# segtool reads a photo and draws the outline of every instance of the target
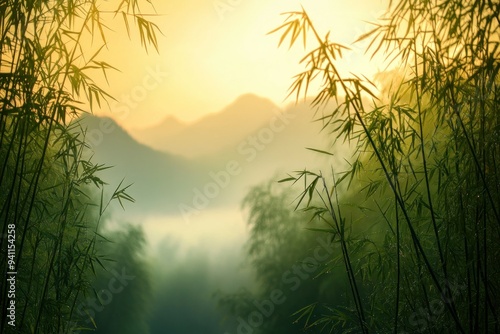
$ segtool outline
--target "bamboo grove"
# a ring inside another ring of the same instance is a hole
[[[79,0],[61,1],[37,0],[28,1],[8,0],[0,3],[0,224],[2,236],[0,240],[1,272],[17,272],[15,295],[15,321],[7,317],[9,283],[4,278],[0,284],[2,314],[0,328],[1,333],[73,333],[96,325],[92,315],[77,310],[82,300],[93,293],[92,285],[97,267],[106,266],[104,255],[99,251],[107,239],[99,233],[99,224],[111,200],[123,201],[132,200],[126,193],[126,187],[118,186],[110,196],[104,190],[106,183],[98,177],[98,172],[107,167],[91,162],[86,148],[84,132],[75,119],[111,97],[96,83],[96,78],[115,68],[99,59],[100,52],[106,45],[106,36],[111,30],[108,24],[114,16],[129,29],[129,20],[138,28],[142,45],[157,47],[156,38],[157,27],[141,15],[138,0],[115,1],[113,10],[105,10],[110,3],[93,0]],[[8,243],[15,245],[15,257],[8,251]]]
[[[305,10],[287,13],[286,23],[271,32],[281,34],[280,43],[299,44],[310,49],[302,60],[304,71],[296,75],[289,92],[297,98],[315,93],[314,105],[317,109],[316,118],[330,135],[333,143],[350,143],[353,153],[348,171],[298,172],[281,181],[304,182],[304,190],[298,198],[298,207],[312,213],[314,219],[323,223],[322,232],[331,235],[337,255],[323,267],[322,274],[336,270],[344,273],[349,283],[350,302],[343,304],[313,303],[302,308],[294,315],[311,332],[399,333],[428,332],[489,333],[499,331],[499,313],[500,169],[500,85],[500,4],[491,1],[475,0],[403,0],[390,2],[388,12],[354,43],[362,43],[371,57],[383,55],[388,69],[371,81],[353,69],[346,75],[337,68],[337,61],[350,51],[349,47],[331,41],[331,34],[318,31]],[[314,93],[310,87],[321,87]]]

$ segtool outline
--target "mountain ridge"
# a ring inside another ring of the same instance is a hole
[[[263,124],[273,115],[280,110],[273,102],[266,98],[260,97],[254,94],[248,93],[238,97],[220,111],[206,115],[194,122],[186,124],[181,122],[175,123],[175,117],[167,116],[163,121],[156,125],[142,130],[131,130],[131,135],[138,141],[158,150],[181,155],[190,158],[213,154],[227,147],[227,143],[232,143],[240,140]],[[201,140],[192,140],[196,138]]]
[[[112,118],[96,116],[88,114],[81,117],[78,121],[85,132],[85,137],[90,149],[88,153],[97,163],[113,167],[100,172],[100,177],[109,184],[116,186],[123,181],[123,184],[133,184],[129,191],[136,201],[136,205],[128,205],[127,213],[137,213],[141,211],[168,213],[175,213],[178,208],[179,200],[184,200],[190,196],[190,191],[199,181],[203,168],[183,157],[177,155],[159,151],[138,142]]]
[[[320,133],[321,125],[311,122],[312,111],[307,101],[289,106],[283,111],[263,109],[266,117],[262,118],[258,125],[243,123],[235,116],[234,132],[239,136],[221,137],[233,139],[215,148],[211,152],[192,156],[162,151],[139,142],[112,119],[88,115],[81,122],[83,127],[87,127],[87,134],[97,162],[116,167],[103,171],[103,179],[116,185],[125,177],[127,183],[134,183],[130,190],[137,203],[129,206],[127,213],[149,214],[190,215],[210,207],[227,206],[238,206],[249,188],[274,176],[281,177],[294,170],[315,169],[323,163],[326,156],[307,150],[306,146],[330,151]],[[197,135],[197,127],[185,132],[193,136],[185,138],[189,145],[197,141],[206,144],[206,138]],[[219,114],[208,123],[224,121]],[[251,110],[256,105],[250,102],[250,107],[237,110]],[[228,107],[227,112],[234,112],[234,108]],[[228,123],[224,123],[219,127],[224,129]],[[249,101],[256,101],[250,97]]]

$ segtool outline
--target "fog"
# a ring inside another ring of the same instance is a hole
[[[228,309],[227,301],[242,295],[249,296],[261,289],[258,274],[249,257],[249,240],[251,233],[249,208],[242,207],[243,200],[253,188],[267,182],[276,183],[293,171],[324,164],[327,159],[305,147],[317,147],[331,149],[319,136],[320,124],[311,122],[313,114],[307,102],[281,110],[268,101],[254,95],[248,94],[237,99],[220,112],[201,119],[197,122],[181,126],[170,139],[162,128],[171,129],[173,125],[169,119],[150,131],[142,131],[129,134],[108,118],[106,125],[114,131],[102,132],[104,119],[88,117],[81,120],[92,140],[93,157],[114,167],[102,172],[102,177],[112,182],[107,188],[113,190],[113,183],[132,184],[127,190],[134,199],[134,203],[127,203],[122,207],[118,202],[111,206],[102,232],[111,237],[123,229],[124,222],[130,223],[143,231],[144,239],[142,262],[149,270],[139,271],[142,276],[137,278],[150,285],[152,298],[143,301],[150,333],[190,334],[195,333],[234,333],[246,326],[238,316]],[[200,148],[216,132],[220,139],[210,145],[210,155]],[[290,197],[280,210],[293,210],[293,197]],[[183,145],[173,156],[170,152],[176,141]],[[288,284],[293,283],[295,278],[286,277]],[[232,132],[224,132],[225,127],[233,128]],[[251,115],[252,121],[241,121]],[[294,187],[298,195],[301,187]],[[301,261],[299,253],[294,261]],[[153,142],[155,149],[149,147]]]
[[[6,278],[1,283],[0,333],[196,334],[385,333],[446,332],[469,333],[499,333],[500,232],[499,131],[499,5],[487,0],[467,1],[316,1],[301,5],[299,1],[167,1],[153,5],[152,1],[117,1],[4,1],[0,5],[0,162],[0,266]],[[143,50],[130,47],[139,43]]]

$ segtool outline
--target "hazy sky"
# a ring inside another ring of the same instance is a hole
[[[110,86],[107,90],[119,101],[111,104],[111,108],[104,108],[99,114],[112,114],[117,121],[127,128],[144,127],[158,122],[168,115],[174,115],[181,120],[192,121],[206,114],[218,111],[242,94],[249,92],[269,98],[279,105],[293,101],[284,101],[293,76],[304,68],[297,63],[305,53],[302,47],[297,47],[289,51],[287,46],[277,47],[280,34],[266,35],[266,33],[280,25],[285,17],[279,13],[299,10],[303,6],[323,34],[330,30],[332,40],[348,45],[358,36],[369,29],[369,25],[362,21],[372,21],[382,14],[386,4],[386,0],[314,0],[306,1],[284,0],[171,0],[153,2],[159,16],[152,18],[162,30],[163,35],[158,35],[159,55],[151,48],[147,54],[141,47],[136,35],[129,41],[125,34],[112,34],[108,41],[109,49],[102,57],[122,71],[109,76]],[[362,71],[369,74],[381,69],[367,61],[368,57],[362,57],[361,45],[354,48],[355,55],[349,56],[342,65],[345,70]],[[143,13],[153,13],[149,6],[143,6]]]

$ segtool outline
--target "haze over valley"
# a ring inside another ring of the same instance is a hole
[[[0,267],[5,279],[0,282],[0,333],[65,334],[189,334],[500,333],[500,167],[500,118],[497,110],[500,103],[500,6],[493,1],[319,0],[311,1],[157,0],[28,1],[1,0],[0,19]]]
[[[124,203],[125,210],[115,203],[106,224],[112,229],[123,220],[144,227],[150,256],[157,259],[161,279],[175,283],[180,271],[188,275],[202,276],[211,282],[200,295],[187,294],[196,299],[185,302],[188,309],[194,304],[202,304],[199,317],[217,319],[217,306],[211,294],[218,290],[236,291],[244,286],[251,288],[254,276],[243,261],[248,236],[247,215],[241,207],[242,201],[252,187],[268,181],[287,177],[287,173],[324,164],[326,160],[323,156],[305,148],[331,149],[319,133],[322,126],[321,122],[313,122],[314,112],[307,102],[292,104],[282,110],[265,98],[246,93],[231,102],[222,110],[190,123],[183,123],[171,116],[151,128],[124,130],[112,118],[87,115],[80,120],[95,161],[112,167],[101,172],[102,178],[109,183],[108,191],[121,182],[125,185],[132,184],[127,190],[136,203]],[[188,272],[202,261],[207,272]],[[178,333],[190,333],[177,318]]]
[[[189,124],[182,123],[169,116],[161,123],[153,127],[127,132],[111,119],[88,115],[83,118],[82,125],[87,128],[87,138],[94,153],[95,160],[114,167],[103,172],[103,178],[115,182],[134,183],[130,190],[137,203],[127,208],[127,214],[149,215],[154,214],[177,215],[181,213],[180,204],[203,210],[218,207],[238,206],[247,191],[251,186],[269,179],[269,174],[284,177],[290,172],[319,166],[325,158],[305,148],[326,149],[327,145],[321,141],[321,123],[312,121],[314,111],[305,103],[290,106],[282,110],[264,98],[248,94],[239,97],[220,112],[211,114]]]

